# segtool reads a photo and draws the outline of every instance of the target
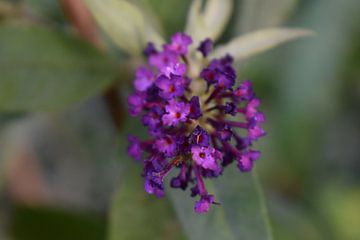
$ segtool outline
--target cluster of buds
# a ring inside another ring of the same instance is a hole
[[[137,69],[134,84],[135,92],[128,97],[129,113],[133,116],[141,116],[142,124],[147,127],[150,140],[141,140],[134,136],[129,136],[128,154],[135,159],[142,162],[144,167],[143,173],[145,190],[149,193],[160,197],[164,195],[164,180],[171,170],[179,169],[179,174],[171,179],[171,187],[185,190],[191,184],[191,197],[199,196],[199,200],[195,204],[195,212],[200,213],[207,212],[211,204],[216,204],[215,197],[207,192],[204,182],[204,178],[215,178],[222,174],[225,167],[235,161],[240,171],[247,172],[251,170],[255,161],[260,157],[260,152],[252,149],[253,142],[266,134],[260,125],[265,121],[263,113],[257,110],[261,101],[255,96],[250,80],[243,81],[235,88],[236,73],[233,67],[233,59],[229,54],[218,59],[207,60],[213,46],[211,39],[204,39],[196,49],[197,54],[201,55],[197,64],[201,68],[193,68],[189,55],[189,49],[192,43],[191,37],[182,33],[177,33],[171,37],[171,42],[163,45],[162,51],[158,49],[150,42],[144,51],[149,63]]]

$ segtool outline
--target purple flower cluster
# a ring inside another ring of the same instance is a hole
[[[134,82],[135,92],[128,97],[129,113],[133,116],[141,116],[142,124],[146,126],[151,137],[149,140],[140,140],[134,136],[129,136],[128,154],[138,161],[142,161],[144,165],[143,176],[145,180],[145,190],[149,193],[160,197],[164,195],[164,180],[171,170],[179,168],[179,174],[171,179],[171,187],[185,189],[191,184],[191,196],[199,196],[199,200],[195,204],[195,212],[200,213],[207,212],[211,204],[216,204],[214,196],[208,193],[205,187],[204,178],[214,178],[222,174],[224,167],[235,161],[240,171],[247,172],[251,170],[255,161],[260,157],[260,152],[251,149],[252,143],[266,134],[260,126],[265,120],[263,113],[257,111],[261,101],[256,98],[252,88],[251,82],[247,80],[240,83],[238,87],[234,87],[236,80],[236,73],[232,65],[234,61],[229,54],[222,58],[209,61],[206,58],[212,49],[212,42],[209,38],[200,43],[197,50],[204,58],[201,62],[207,62],[200,72],[193,76],[189,76],[188,70],[191,63],[188,58],[188,49],[192,42],[192,38],[182,33],[176,33],[171,39],[170,43],[164,45],[160,52],[153,44],[149,43],[144,53],[148,58],[148,65],[138,68]]]

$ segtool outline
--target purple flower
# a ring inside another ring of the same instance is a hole
[[[213,41],[212,43],[211,39],[208,38],[204,40],[205,41],[200,42],[200,44],[198,48],[196,49],[201,52],[204,57],[207,57],[211,50],[212,50],[213,46]]]
[[[160,90],[159,96],[167,100],[172,99],[172,98],[182,96],[186,87],[184,85],[185,81],[182,77],[175,75],[170,76],[172,77],[166,77],[165,75],[161,75],[156,81],[156,85]]]
[[[248,138],[252,141],[256,140],[265,135],[265,131],[260,127],[257,125],[250,127],[248,131]]]
[[[130,135],[129,137],[128,135],[128,140],[130,143],[127,150],[129,156],[130,156],[136,160],[140,161],[142,156],[143,150],[141,147],[141,143],[138,138],[135,137]]]
[[[141,92],[146,90],[154,83],[155,79],[154,73],[147,68],[145,67],[139,67],[136,72],[136,77],[134,81],[134,85],[136,90],[141,91]]]
[[[193,96],[190,101],[190,109],[189,118],[193,119],[197,119],[201,117],[202,115],[202,114],[200,106],[199,97],[197,96]]]
[[[148,57],[152,55],[157,53],[156,47],[155,47],[154,43],[150,42],[149,42],[143,52],[146,57]]]
[[[177,148],[176,139],[168,135],[165,136],[156,140],[154,146],[154,148],[168,157],[174,156],[174,155],[176,152]]]
[[[203,213],[208,212],[209,208],[210,208],[211,204],[215,203],[214,200],[214,196],[212,195],[203,195],[200,200],[195,203],[195,207],[194,208],[195,212],[202,214]]]
[[[219,167],[216,161],[216,159],[221,157],[222,158],[221,154],[218,153],[217,150],[211,147],[206,147],[194,146],[191,148],[192,158],[199,166],[200,166],[206,169],[217,171],[219,170]]]
[[[164,45],[164,49],[167,51],[175,53],[179,55],[183,55],[187,53],[188,49],[188,47],[192,42],[192,41],[191,37],[183,33],[179,33],[181,32],[174,34],[171,38],[171,43],[169,44]]]
[[[156,106],[152,108],[151,108],[148,113],[145,114],[142,119],[142,123],[146,126],[147,126],[151,129],[157,128],[161,122],[161,118],[164,113],[163,109],[160,107]]]
[[[181,166],[181,168],[180,172],[178,176],[173,178],[170,183],[171,187],[176,188],[180,188],[184,190],[186,189],[190,180],[190,173],[192,173],[188,170],[188,166],[187,165],[183,163]]]
[[[135,93],[131,95],[128,98],[129,111],[132,117],[133,116],[138,116],[141,112],[143,110],[143,106],[145,103],[145,95],[140,93]]]
[[[190,136],[190,141],[192,144],[201,146],[205,147],[209,146],[209,142],[210,138],[208,133],[202,128],[199,126],[197,126],[193,131]]]
[[[249,151],[244,153],[238,156],[237,161],[239,169],[244,172],[247,172],[251,170],[253,166],[253,162],[257,160],[260,156],[260,152],[259,151],[255,151],[251,150]]]
[[[252,98],[253,98],[254,94],[252,90],[252,86],[250,81],[249,80],[245,80],[247,81],[242,82],[238,88],[234,91],[234,96],[242,100],[248,100]]]
[[[128,97],[129,112],[133,116],[141,116],[142,124],[147,128],[149,135],[149,140],[141,141],[133,136],[129,136],[128,154],[138,161],[143,160],[144,167],[143,174],[145,191],[161,198],[165,193],[165,187],[164,180],[170,171],[179,171],[178,175],[172,178],[170,184],[171,188],[179,188],[185,190],[190,187],[192,197],[199,196],[194,208],[196,213],[204,213],[208,211],[211,205],[216,204],[214,196],[208,193],[205,186],[204,179],[217,178],[222,174],[225,167],[236,161],[241,172],[246,172],[252,169],[255,161],[260,157],[260,152],[250,149],[254,142],[266,134],[261,125],[265,120],[264,114],[259,111],[260,101],[255,95],[250,80],[242,81],[238,87],[233,88],[236,81],[236,73],[233,67],[233,58],[229,55],[215,59],[210,59],[207,64],[194,58],[194,52],[188,53],[192,41],[190,37],[180,32],[172,36],[170,43],[164,45],[161,51],[156,50],[154,44],[149,44],[144,52],[148,59],[148,66],[138,68],[135,75],[134,86],[137,91]],[[212,43],[210,39],[203,40],[197,50],[207,57],[212,48]],[[239,118],[232,118],[241,114]]]
[[[178,124],[180,122],[185,122],[190,111],[190,107],[189,104],[182,102],[178,102],[175,100],[170,100],[168,106],[167,104],[165,108],[167,113],[163,115],[162,120],[164,125],[169,126],[174,126]]]

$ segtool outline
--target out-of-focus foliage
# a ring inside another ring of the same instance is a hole
[[[148,41],[151,41],[158,44],[163,42],[162,38],[160,34],[161,28],[155,16],[150,11],[144,7],[140,6],[140,2],[137,3],[123,0],[85,0],[88,6],[99,24],[102,28],[109,36],[118,47],[119,47],[125,52],[133,56],[137,56],[141,55],[143,49]]]
[[[51,31],[40,27],[11,25],[4,25],[0,27],[0,70],[1,74],[0,83],[0,109],[8,111],[35,110],[48,110],[61,109],[72,104],[77,103],[89,97],[100,93],[112,83],[114,74],[114,65],[111,59],[98,51],[84,42],[57,32]]]
[[[227,24],[230,17],[232,11],[233,1],[231,0],[209,0],[205,2],[205,7],[202,0],[194,0],[189,10],[185,32],[192,36],[193,39],[196,44],[200,41],[208,37],[215,41],[220,35],[224,30]]]
[[[227,169],[221,179],[213,184],[210,180],[206,185],[210,192],[216,195],[221,205],[213,208],[209,213],[200,218],[197,214],[192,211],[194,200],[189,198],[186,193],[174,191],[170,192],[176,210],[189,239],[195,240],[198,239],[207,239],[211,240],[222,239],[226,240],[245,239],[272,239],[271,227],[268,219],[266,207],[256,173],[246,174],[241,175],[233,165],[231,169]]]
[[[301,37],[310,36],[314,33],[309,30],[302,29],[270,28],[246,34],[238,37],[232,40],[228,43],[223,45],[218,46],[210,56],[211,57],[217,58],[231,53],[235,60],[243,60],[270,49],[283,43]]]

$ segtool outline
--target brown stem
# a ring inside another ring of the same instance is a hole
[[[81,0],[60,0],[63,10],[65,14],[69,19],[69,20],[83,39],[100,49],[104,49],[104,44],[103,46],[102,40],[97,31],[97,29],[92,17],[84,2]]]
[[[114,86],[106,90],[106,91],[103,96],[104,98],[105,103],[107,107],[113,122],[115,126],[119,132],[122,128],[124,123],[124,114],[125,110],[121,101],[120,100],[119,92],[117,91],[117,87],[115,84]]]
[[[104,50],[104,45],[101,38],[98,33],[96,26],[91,15],[83,1],[84,0],[60,0],[64,12],[79,34],[83,39],[92,44],[99,49]],[[124,121],[125,112],[122,104],[120,100],[120,93],[117,88],[118,84],[114,84],[104,92],[103,97],[113,122],[116,128],[120,131],[123,125]]]

